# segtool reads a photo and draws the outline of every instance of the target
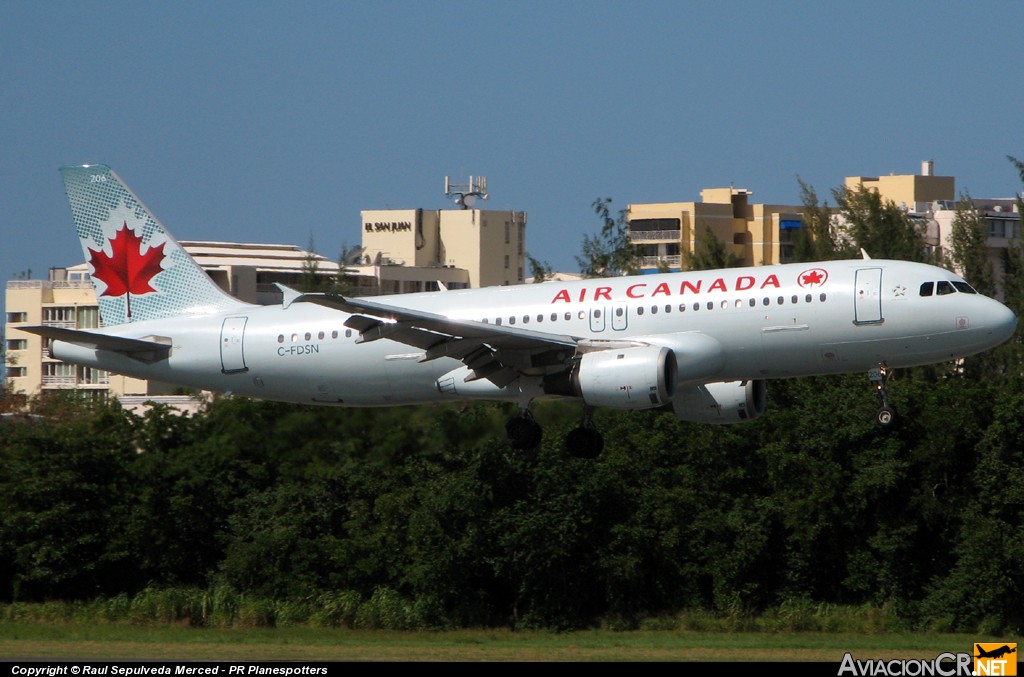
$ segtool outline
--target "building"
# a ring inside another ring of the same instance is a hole
[[[893,175],[876,177],[854,176],[845,178],[844,185],[848,190],[856,190],[861,187],[877,191],[883,200],[892,202],[909,212],[918,213],[930,210],[936,202],[951,203],[955,200],[955,178],[951,176],[934,176],[934,161],[929,160],[922,162],[922,173],[918,175]]]
[[[878,191],[883,200],[899,205],[925,225],[927,242],[943,259],[948,260],[951,252],[950,237],[958,206],[954,176],[934,176],[934,161],[928,160],[922,162],[920,175],[893,175],[878,177],[847,177],[844,185],[852,190],[860,186]],[[988,256],[998,285],[1002,277],[1001,253],[1012,243],[1019,243],[1021,234],[1021,215],[1017,197],[972,199],[973,207],[986,222]]]
[[[526,212],[467,209],[430,210],[418,209],[362,211],[362,248],[345,260],[347,277],[355,280],[354,295],[386,294],[461,288],[509,285],[524,282],[526,225]]]
[[[745,265],[763,265],[789,262],[793,253],[792,234],[802,226],[802,207],[750,203],[751,191],[740,188],[713,188],[701,190],[701,202],[686,202],[630,204],[627,211],[630,239],[640,250],[642,272],[654,272],[665,269],[676,272],[685,267],[685,255],[694,253],[702,238],[714,237]]]
[[[751,191],[739,188],[714,188],[701,191],[701,201],[628,205],[629,238],[640,250],[642,271],[679,270],[685,266],[685,254],[693,253],[703,237],[711,235],[726,245],[727,251],[735,256],[745,265],[763,265],[790,262],[793,256],[794,236],[803,225],[802,218],[803,206],[750,204]],[[950,251],[950,235],[957,205],[954,176],[935,176],[933,160],[923,162],[920,174],[877,176],[852,176],[844,178],[844,186],[853,191],[862,188],[877,191],[884,201],[891,201],[925,224],[927,244],[946,258]],[[989,254],[997,279],[1001,277],[1001,251],[1020,239],[1021,217],[1017,198],[973,199],[974,206],[981,212],[987,224]]]
[[[187,395],[175,395],[178,389],[168,384],[150,382],[65,363],[50,357],[50,340],[18,330],[18,326],[47,325],[76,329],[93,329],[100,326],[98,304],[86,263],[67,268],[52,268],[48,280],[13,280],[7,282],[5,346],[6,381],[11,390],[30,396],[50,390],[75,390],[92,397],[117,396],[125,403],[137,408],[146,400],[162,400],[182,408],[193,408]],[[182,245],[221,288],[243,301],[262,304],[281,303],[282,293],[275,283],[298,288],[312,278],[324,280],[337,279],[339,264],[294,246],[215,242],[181,241]]]

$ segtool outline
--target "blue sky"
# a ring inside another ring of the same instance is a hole
[[[57,167],[97,162],[111,165],[179,239],[315,244],[317,251],[336,260],[343,246],[359,243],[360,209],[451,207],[443,194],[443,176],[487,175],[492,198],[484,207],[527,211],[529,253],[561,270],[576,271],[581,239],[600,227],[590,204],[599,196],[616,203],[698,200],[701,188],[733,185],[753,190],[755,202],[799,204],[798,175],[825,196],[848,175],[916,174],[925,159],[975,197],[1011,197],[1021,184],[1006,155],[1024,158],[1024,91],[1021,75],[1024,4],[1018,1],[926,2],[675,1],[436,2],[157,2],[0,1],[0,233],[0,273],[7,280],[28,269],[39,279],[48,268],[82,261]]]

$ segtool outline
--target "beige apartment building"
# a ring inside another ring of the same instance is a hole
[[[701,240],[709,233],[719,240],[745,265],[764,265],[786,263],[792,260],[795,233],[802,227],[803,205],[773,205],[750,203],[751,192],[741,188],[712,188],[701,191],[701,202],[629,204],[627,215],[630,239],[640,249],[643,272],[661,269],[680,270],[685,261],[684,253],[693,253]],[[844,186],[850,189],[866,188],[877,191],[884,200],[895,203],[925,224],[928,246],[948,255],[951,228],[956,212],[955,178],[951,176],[935,176],[933,160],[922,162],[920,174],[845,177]],[[982,214],[987,224],[989,256],[998,279],[1001,274],[1000,252],[1012,242],[1019,242],[1021,226],[1019,207],[1015,197],[974,199],[975,208]],[[834,227],[841,229],[842,224],[835,218]]]
[[[793,254],[792,234],[802,225],[800,206],[754,204],[750,203],[751,191],[740,188],[710,188],[701,190],[701,202],[685,202],[629,204],[627,214],[630,240],[638,246],[641,256],[641,270],[651,271],[661,268],[680,270],[684,263],[684,253],[693,253],[702,239],[712,235],[746,265],[764,265],[789,262]]]
[[[922,161],[920,175],[893,175],[874,177],[846,177],[844,186],[852,189],[862,186],[877,191],[884,200],[894,202],[925,224],[928,245],[947,257],[950,252],[950,237],[957,207],[955,176],[935,176],[933,160]],[[1021,234],[1021,216],[1016,196],[996,198],[971,198],[975,209],[986,223],[988,257],[998,283],[1002,277],[1001,253],[1012,243],[1019,243]]]
[[[918,213],[929,211],[938,203],[951,203],[956,199],[955,190],[955,176],[934,176],[934,162],[930,160],[922,162],[921,174],[913,175],[891,175],[877,177],[859,176],[845,177],[844,187],[853,190],[862,187],[877,191],[884,201],[891,201],[909,212]]]

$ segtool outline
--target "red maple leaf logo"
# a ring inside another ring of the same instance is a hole
[[[812,287],[824,284],[828,277],[828,273],[824,269],[818,268],[806,271],[799,276],[798,282],[801,287]]]
[[[100,295],[113,297],[126,295],[127,316],[131,318],[130,301],[130,294],[140,295],[157,291],[149,283],[162,270],[161,264],[165,256],[163,250],[165,243],[150,248],[145,254],[141,253],[142,239],[124,222],[122,228],[118,230],[110,241],[112,255],[108,255],[102,250],[89,250],[91,255],[89,263],[94,267],[93,276],[105,283],[107,288]]]

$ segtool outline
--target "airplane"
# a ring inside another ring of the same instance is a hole
[[[975,648],[978,653],[974,656],[977,658],[993,658],[997,659],[1001,658],[1005,655],[1016,652],[1016,644],[1013,648],[1006,644],[992,650],[985,650],[981,648],[981,644],[976,643]]]
[[[298,292],[282,286],[283,303],[271,306],[247,304],[226,294],[202,270],[113,170],[101,164],[60,169],[99,303],[102,328],[85,330],[46,326],[20,328],[52,340],[53,358],[145,379],[256,398],[329,406],[397,406],[448,401],[495,400],[517,402],[519,412],[506,424],[506,438],[513,450],[537,447],[543,433],[528,409],[539,398],[567,398],[583,402],[582,423],[565,438],[569,454],[593,459],[605,444],[591,417],[595,408],[667,410],[684,421],[728,424],[754,420],[767,410],[766,380],[867,371],[875,383],[880,404],[876,422],[889,426],[895,419],[885,385],[893,369],[949,361],[996,347],[1014,334],[1017,317],[1001,303],[978,293],[957,274],[931,265],[893,260],[860,259],[658,274],[359,298]]]

